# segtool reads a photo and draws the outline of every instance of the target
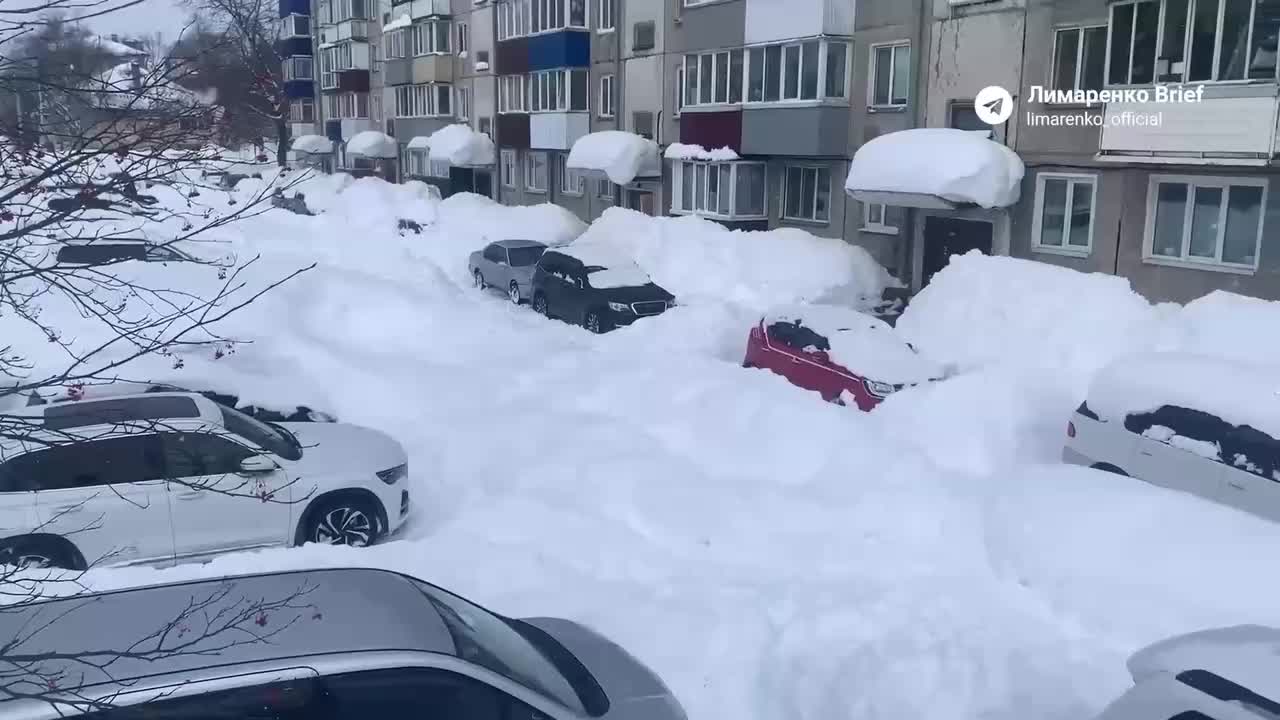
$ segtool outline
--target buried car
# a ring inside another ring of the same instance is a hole
[[[546,248],[544,244],[531,240],[509,239],[491,243],[482,250],[473,252],[469,259],[469,267],[475,287],[479,289],[497,288],[505,292],[513,304],[521,305],[531,294],[531,285],[535,267]]]
[[[582,326],[594,333],[602,333],[630,324],[643,317],[658,315],[675,305],[675,296],[659,286],[632,260],[597,246],[573,246],[545,252],[540,259],[533,275],[533,305],[535,310],[548,317],[557,317]]]
[[[842,404],[854,403],[860,410],[869,411],[894,392],[923,383],[943,379],[949,374],[947,370],[923,357],[884,321],[849,308],[826,305],[802,305],[777,309],[761,319],[749,334],[744,367],[769,369],[799,387],[818,392],[827,401]]]
[[[45,397],[33,392],[28,398],[26,405],[31,406],[131,394],[148,393],[192,392],[197,393],[221,405],[231,408],[264,422],[337,422],[337,418],[331,414],[302,405],[265,407],[260,404],[243,403],[239,395],[197,384],[185,383],[181,386],[164,382],[138,382],[118,381],[113,383],[101,385],[78,385],[67,387],[63,394],[53,397]]]

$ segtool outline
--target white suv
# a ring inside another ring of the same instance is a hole
[[[406,452],[395,440],[377,431],[352,425],[321,423],[264,423],[194,393],[150,393],[29,407],[7,417],[6,423],[31,422],[21,441],[0,441],[0,564],[85,568],[92,564],[160,564],[199,559],[227,551],[315,542],[364,546],[400,528],[409,510]]]

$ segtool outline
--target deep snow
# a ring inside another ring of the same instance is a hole
[[[638,219],[616,209],[587,231],[558,207],[505,208],[473,195],[439,201],[413,187],[334,176],[301,183],[315,218],[273,210],[220,233],[240,258],[262,255],[244,276],[254,287],[313,262],[318,265],[223,324],[223,333],[251,342],[216,360],[211,349],[131,365],[128,376],[198,377],[255,401],[311,405],[394,434],[409,449],[416,511],[404,539],[362,551],[312,546],[223,557],[202,566],[97,570],[85,579],[96,588],[284,567],[362,565],[394,568],[437,582],[503,613],[563,615],[599,628],[658,670],[694,718],[1073,719],[1090,716],[1130,684],[1124,663],[1129,652],[1172,634],[1234,623],[1278,624],[1274,582],[1256,560],[1280,545],[1280,527],[1195,498],[1087,469],[1057,465],[1065,423],[1094,371],[1124,352],[1208,342],[1236,318],[1234,300],[1184,309],[1152,307],[1113,280],[1004,259],[960,258],[914,301],[898,326],[929,357],[965,368],[957,378],[896,394],[870,414],[832,406],[770,374],[737,367],[756,307],[818,299],[842,287],[862,296],[890,279],[863,262],[861,252],[795,231],[755,234],[713,230],[691,219]],[[682,300],[681,307],[602,337],[550,320],[467,286],[466,253],[500,237],[613,243]],[[205,293],[218,284],[214,268],[129,265],[119,272],[153,283]],[[47,366],[59,360],[59,350],[5,317],[0,332]],[[50,306],[76,342],[93,342],[94,326]],[[396,232],[395,217],[422,218],[423,234]],[[1274,318],[1274,304],[1249,311]]]

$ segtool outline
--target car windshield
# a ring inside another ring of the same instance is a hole
[[[510,265],[516,267],[522,267],[531,266],[535,264],[544,252],[544,248],[536,247],[514,247],[507,250]]]
[[[555,700],[577,712],[585,712],[571,684],[546,657],[503,619],[459,597],[425,583],[415,583],[439,613],[451,636],[459,657],[488,669]]]
[[[229,432],[244,438],[260,448],[286,459],[297,460],[302,456],[302,449],[293,434],[280,427],[269,425],[228,407],[220,406],[225,426]]]
[[[600,289],[645,286],[652,282],[651,278],[637,265],[625,262],[620,262],[611,267],[606,267],[595,265],[586,268],[590,285],[594,288]]]

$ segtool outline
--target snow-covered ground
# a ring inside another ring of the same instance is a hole
[[[1276,322],[1277,306],[1218,295],[1184,308],[1149,305],[1118,280],[1003,258],[960,257],[915,300],[898,326],[930,358],[964,369],[956,378],[897,394],[870,414],[830,405],[771,374],[739,367],[750,323],[773,305],[873,297],[890,279],[859,251],[794,230],[737,234],[697,219],[646,218],[615,209],[578,239],[623,249],[682,303],[668,313],[599,337],[470,288],[466,253],[502,236],[571,243],[585,228],[559,207],[505,208],[473,195],[437,201],[421,188],[331,176],[302,183],[315,218],[274,210],[218,232],[241,259],[261,255],[243,277],[257,286],[315,262],[316,266],[227,321],[223,333],[249,342],[217,360],[209,349],[182,358],[153,358],[129,366],[129,378],[187,373],[239,391],[243,399],[307,404],[394,434],[409,450],[416,512],[401,540],[362,550],[312,546],[223,557],[203,566],[93,570],[86,581],[98,588],[275,568],[354,565],[394,568],[437,582],[506,614],[552,614],[578,619],[615,638],[662,674],[696,720],[718,718],[1073,720],[1090,716],[1130,684],[1124,662],[1130,651],[1172,634],[1233,623],[1280,624],[1273,581],[1258,561],[1280,547],[1280,527],[1225,508],[1124,478],[1057,464],[1066,422],[1095,371],[1122,353],[1169,349],[1275,358],[1265,337],[1238,343],[1241,322]],[[147,265],[120,269],[151,284],[207,293],[220,284],[214,268]],[[0,335],[53,364],[57,348],[0,317]],[[67,336],[91,343],[93,325],[66,316]],[[396,232],[397,217],[427,222],[422,234]],[[232,195],[261,191],[260,181],[247,180]],[[225,191],[200,199],[225,204]]]

